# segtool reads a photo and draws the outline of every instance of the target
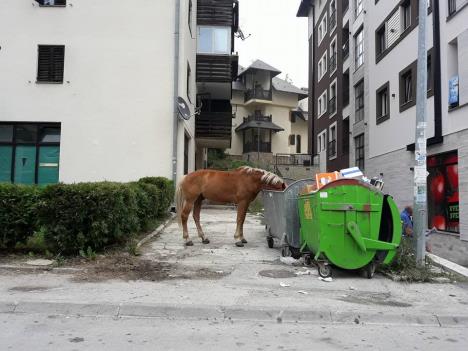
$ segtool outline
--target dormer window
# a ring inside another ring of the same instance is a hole
[[[41,6],[66,6],[66,0],[36,0],[40,5]]]

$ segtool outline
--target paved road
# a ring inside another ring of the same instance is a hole
[[[337,272],[332,283],[320,281],[313,270],[310,275],[295,275],[308,269],[301,267],[292,267],[279,262],[279,250],[267,249],[263,228],[258,217],[248,216],[244,232],[249,243],[244,249],[234,247],[235,212],[219,210],[202,210],[202,223],[212,243],[205,246],[195,240],[196,246],[184,249],[180,232],[175,223],[166,228],[162,235],[144,248],[141,259],[154,263],[164,262],[165,276],[152,280],[105,280],[94,272],[80,272],[92,276],[91,282],[77,278],[76,274],[47,272],[33,274],[22,271],[0,271],[0,350],[131,350],[204,350],[208,349],[263,350],[297,350],[305,348],[340,349],[414,350],[465,350],[468,346],[468,290],[459,284],[405,284],[393,282],[378,275],[372,280],[363,279],[356,274]],[[190,222],[191,233],[195,235],[194,224]]]

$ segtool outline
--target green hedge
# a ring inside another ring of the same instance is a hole
[[[158,219],[165,215],[173,198],[173,183],[164,178],[144,178],[137,182],[129,183],[115,183],[107,182],[95,183],[61,184],[52,185],[42,188],[32,186],[0,185],[0,228],[7,228],[0,237],[0,246],[12,248],[19,242],[24,242],[36,231],[43,233],[45,242],[50,251],[68,254],[75,254],[81,250],[91,249],[95,251],[101,250],[107,246],[125,242],[135,234],[150,229]],[[9,203],[6,207],[2,203]]]
[[[37,229],[37,209],[38,199],[40,191],[38,187],[6,184],[0,183],[0,248],[11,248],[15,247],[17,243],[24,243]]]
[[[170,206],[173,201],[175,189],[172,181],[166,178],[162,177],[147,177],[139,179],[139,183],[156,185],[155,186],[162,191],[161,192],[162,197],[158,211],[158,216],[164,215],[168,210]]]

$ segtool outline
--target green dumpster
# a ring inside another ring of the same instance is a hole
[[[340,179],[326,185],[316,192],[299,196],[299,204],[301,248],[301,252],[310,252],[314,260],[318,263],[319,273],[322,277],[331,276],[331,270],[328,263],[341,268],[350,270],[363,269],[369,279],[373,276],[376,265],[380,263],[390,263],[393,259],[401,239],[401,223],[398,209],[392,197],[384,194],[373,186],[355,179]]]

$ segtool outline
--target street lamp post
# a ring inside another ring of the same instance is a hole
[[[426,136],[427,118],[426,114],[427,92],[427,57],[426,32],[427,10],[427,0],[419,0],[419,22],[418,45],[417,78],[416,119],[415,146],[414,188],[414,195],[413,218],[414,222],[413,231],[413,241],[416,257],[416,261],[418,265],[423,265],[425,257],[425,233],[427,226],[427,145]]]

